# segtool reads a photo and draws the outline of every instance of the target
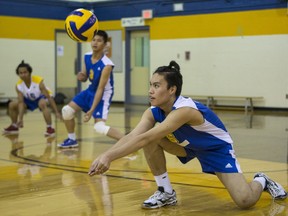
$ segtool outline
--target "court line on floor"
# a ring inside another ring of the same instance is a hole
[[[0,157],[0,160],[9,162],[16,163],[31,165],[37,166],[45,168],[49,168],[58,170],[67,171],[78,173],[87,174],[88,176],[88,172],[89,168],[80,166],[73,166],[53,163],[41,161],[24,157],[17,155],[17,152],[25,147],[21,147],[19,148],[14,149],[9,153],[13,156],[19,159],[24,160],[22,161],[16,161],[5,159],[1,159]],[[131,180],[156,182],[153,180],[140,178],[124,176],[114,175],[107,173],[108,174],[104,174],[108,177],[119,178]],[[202,185],[190,184],[178,182],[170,182],[173,184],[187,186],[197,187],[208,188],[221,189],[225,189],[223,185],[223,187],[212,186]],[[121,170],[116,170],[110,169],[111,172],[115,171],[124,172],[135,172],[150,173],[149,171]],[[193,175],[198,174],[204,174],[202,173],[197,173],[187,172],[183,173],[175,172],[168,172],[171,174],[189,174]],[[272,170],[268,172],[283,172],[288,170],[286,169],[284,170]],[[245,174],[251,173],[253,172],[245,172]],[[85,171],[81,170],[76,170],[79,169],[85,169]],[[28,147],[33,146],[37,144],[35,144],[31,145]],[[75,169],[70,169],[70,168],[74,168]]]

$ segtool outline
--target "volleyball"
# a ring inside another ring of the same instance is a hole
[[[98,20],[95,14],[87,9],[80,8],[73,11],[66,17],[65,22],[65,29],[70,38],[78,42],[87,42],[92,41],[93,38],[96,31],[97,33],[98,29]]]

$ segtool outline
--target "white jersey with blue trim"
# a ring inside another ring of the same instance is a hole
[[[20,79],[17,83],[16,86],[18,90],[22,93],[25,98],[32,101],[36,100],[41,97],[43,96],[43,95],[40,89],[40,84],[43,80],[43,78],[39,76],[33,75],[31,77],[31,83],[29,87],[27,87],[24,81]],[[47,87],[46,87],[46,88],[51,97],[52,93]]]
[[[197,110],[201,112],[204,118],[204,123],[200,125],[194,126],[187,124],[183,125],[171,134],[170,133],[167,137],[170,141],[185,145],[188,149],[189,148],[196,150],[206,150],[214,148],[219,145],[228,144],[233,144],[233,142],[230,135],[222,122],[213,111],[201,103],[190,98],[179,96],[174,103],[173,110],[178,109],[182,107],[190,107]],[[163,122],[165,119],[165,115],[163,111],[158,107],[151,106],[151,110],[153,115],[156,122]]]

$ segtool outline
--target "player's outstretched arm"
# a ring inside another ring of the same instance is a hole
[[[124,145],[137,136],[143,133],[144,133],[150,129],[155,125],[155,122],[152,116],[150,108],[144,112],[140,121],[136,127],[128,134],[123,137],[117,142],[109,149],[105,152],[96,158],[91,165],[88,174],[91,176],[98,174],[100,174],[106,172],[109,168],[112,160],[106,157],[108,153],[112,153],[117,149]]]
[[[111,148],[107,151],[102,154],[97,158],[93,162],[91,166],[88,174],[92,176],[96,174],[101,174],[105,172],[109,169],[111,162],[119,158],[123,157],[136,151],[149,144],[156,144],[160,142],[160,140],[168,134],[176,130],[176,129],[190,121],[188,117],[192,115],[189,112],[193,110],[190,108],[183,108],[178,110],[172,111],[162,123],[153,128],[149,129],[145,132],[137,135],[128,140],[122,138],[117,144],[116,142],[116,147]],[[152,114],[146,111],[143,116],[139,124],[142,122],[145,117],[151,118]]]

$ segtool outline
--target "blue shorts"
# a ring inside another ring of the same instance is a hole
[[[43,99],[47,98],[43,95],[41,95],[38,99],[34,100],[33,101],[28,99],[24,97],[24,102],[27,107],[27,109],[33,111],[39,107],[38,102],[39,104],[39,102],[43,97]]]
[[[190,147],[189,149],[189,144],[186,146],[184,148],[188,156],[184,157],[178,157],[179,160],[184,164],[188,162],[194,158],[197,158],[201,164],[202,170],[204,173],[208,173],[215,174],[215,172],[224,173],[242,173],[240,166],[238,162],[234,153],[234,150],[232,145],[227,143],[228,144],[222,144],[206,150],[194,150]]]
[[[94,111],[93,114],[94,119],[98,118],[101,119],[107,119],[109,110],[110,107],[113,94],[113,92],[107,91],[105,91],[102,97]],[[92,93],[87,89],[78,94],[73,98],[73,102],[75,102],[85,113],[90,110],[91,107],[93,103],[94,98],[94,94]]]

